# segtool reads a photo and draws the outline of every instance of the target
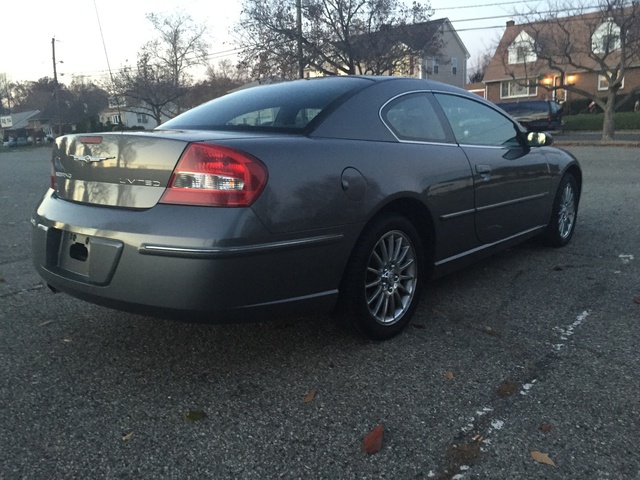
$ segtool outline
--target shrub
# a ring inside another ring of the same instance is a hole
[[[565,123],[564,128],[565,131],[600,131],[603,127],[604,113],[597,113],[595,114],[589,114],[567,115],[563,117]],[[617,112],[615,115],[615,130],[640,130],[640,113],[628,112]]]

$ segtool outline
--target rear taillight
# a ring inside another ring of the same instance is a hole
[[[260,160],[244,152],[223,146],[198,143],[193,143],[188,146],[181,157],[173,173],[168,187],[159,203],[172,204],[237,207],[245,207],[251,205],[258,197],[266,185],[268,174],[266,167]]]

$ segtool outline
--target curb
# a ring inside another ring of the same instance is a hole
[[[555,137],[552,146],[563,147],[571,146],[592,147],[611,147],[634,148],[640,148],[640,141],[618,141],[614,140],[610,141],[594,140],[590,141],[586,140],[556,140]]]

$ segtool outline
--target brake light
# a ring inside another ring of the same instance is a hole
[[[82,144],[101,144],[103,140],[103,136],[82,136],[78,138]]]
[[[261,161],[247,153],[224,146],[199,143],[192,143],[186,149],[180,159],[173,173],[168,187],[159,203],[172,204],[237,207],[245,207],[251,205],[258,197],[265,187],[268,177],[268,172],[266,167]]]

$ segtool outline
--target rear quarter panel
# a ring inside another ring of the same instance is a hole
[[[472,214],[451,218],[452,214],[473,209],[474,200],[470,166],[461,149],[455,145],[420,144],[320,138],[290,137],[252,142],[242,141],[233,145],[261,159],[269,168],[269,179],[264,192],[252,207],[258,217],[272,233],[289,233],[356,225],[360,228],[388,204],[399,199],[412,199],[425,206],[438,235],[448,240],[437,245],[436,257],[444,257],[477,245]],[[343,173],[347,168],[351,173],[346,187],[343,181]],[[351,195],[355,187],[357,195]]]

